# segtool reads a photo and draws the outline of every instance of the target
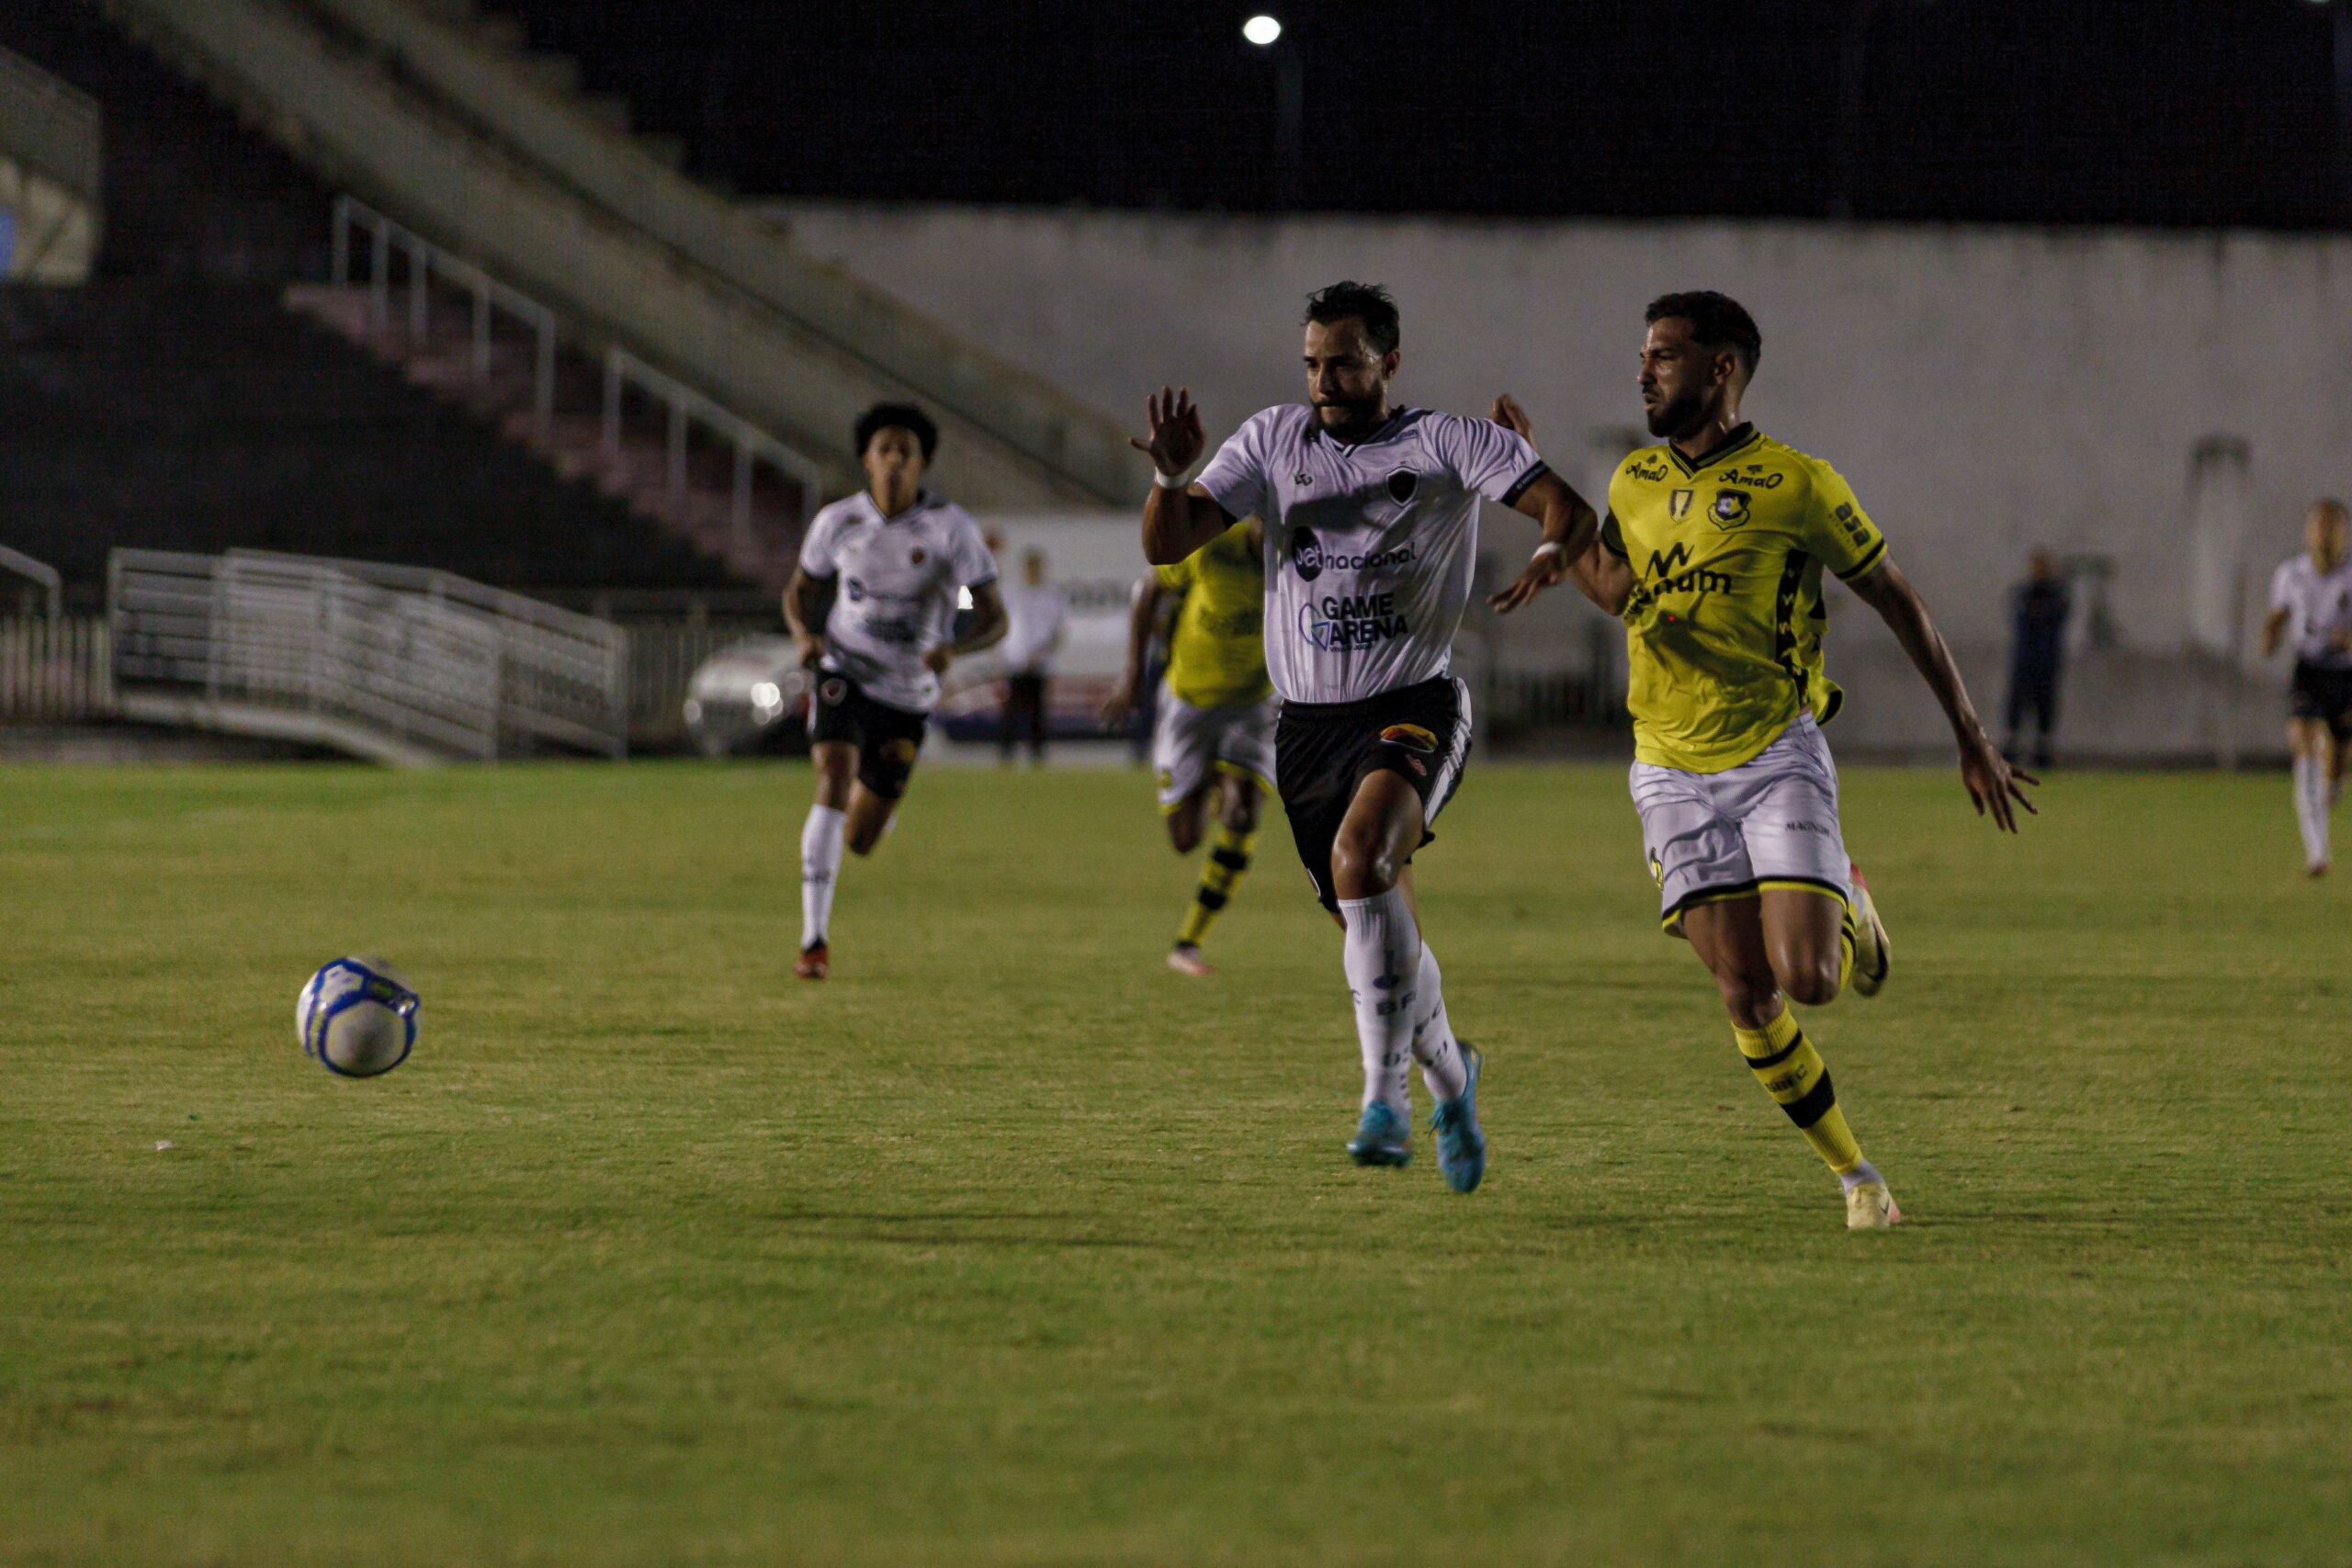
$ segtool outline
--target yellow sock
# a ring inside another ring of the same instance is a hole
[[[1198,945],[1216,919],[1249,865],[1256,832],[1239,833],[1219,823],[1212,838],[1209,851],[1204,861],[1200,885],[1180,931],[1179,943]]]
[[[1760,1031],[1735,1026],[1736,1043],[1745,1061],[1764,1089],[1784,1111],[1834,1172],[1844,1175],[1860,1167],[1863,1156],[1837,1102],[1830,1076],[1820,1055],[1801,1030],[1792,1010],[1784,1006],[1781,1013]]]

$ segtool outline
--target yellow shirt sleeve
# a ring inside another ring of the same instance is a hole
[[[1888,544],[1880,529],[1862,509],[1850,485],[1831,465],[1815,459],[1812,464],[1812,493],[1804,529],[1807,548],[1843,581],[1851,581],[1867,574],[1883,560]]]
[[[1165,590],[1182,592],[1192,587],[1195,555],[1177,563],[1156,567],[1155,572],[1159,586]]]

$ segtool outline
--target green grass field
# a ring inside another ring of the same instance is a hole
[[[1165,851],[1141,775],[927,771],[882,855],[844,875],[830,985],[790,979],[805,770],[643,764],[396,774],[334,768],[0,772],[0,1562],[197,1563],[2311,1563],[2352,1562],[2352,895],[2303,881],[2282,778],[2062,776],[2023,840],[1996,840],[1942,773],[1850,771],[1847,820],[1897,942],[1889,993],[1809,1015],[1858,1132],[1912,1220],[1893,1235],[1847,1235],[1835,1184],[1736,1060],[1720,1008],[1687,949],[1660,936],[1619,768],[1476,769],[1419,876],[1456,1025],[1487,1052],[1488,1183],[1469,1200],[1445,1190],[1424,1130],[1410,1170],[1362,1172],[1343,1160],[1359,1079],[1334,931],[1313,906],[1279,823],[1212,947],[1222,976],[1188,984],[1159,967],[1193,872]],[[291,1007],[313,965],[353,950],[389,955],[426,996],[417,1055],[387,1079],[340,1082],[298,1055]]]

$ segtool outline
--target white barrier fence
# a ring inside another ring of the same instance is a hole
[[[54,616],[0,620],[0,719],[74,722],[111,716],[116,713],[109,627],[103,616]]]
[[[553,747],[621,756],[627,742],[627,637],[616,626],[440,572],[252,552],[213,557],[118,549],[109,558],[108,603],[119,709],[124,716],[321,743],[397,764],[501,758]]]

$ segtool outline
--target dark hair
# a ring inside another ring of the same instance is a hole
[[[1693,340],[1709,352],[1731,351],[1737,356],[1746,371],[1752,377],[1760,359],[1761,334],[1751,314],[1736,301],[1713,289],[1668,293],[1652,301],[1645,311],[1645,324],[1653,324],[1663,319],[1677,318],[1690,321]]]
[[[1396,303],[1385,287],[1341,280],[1308,296],[1305,321],[1328,326],[1351,318],[1361,321],[1374,351],[1383,355],[1396,349],[1401,340],[1400,316]]]
[[[880,403],[870,408],[858,418],[854,429],[857,457],[862,460],[876,433],[888,428],[900,428],[910,432],[918,441],[923,459],[927,465],[935,452],[939,438],[936,425],[921,409],[911,404]]]

